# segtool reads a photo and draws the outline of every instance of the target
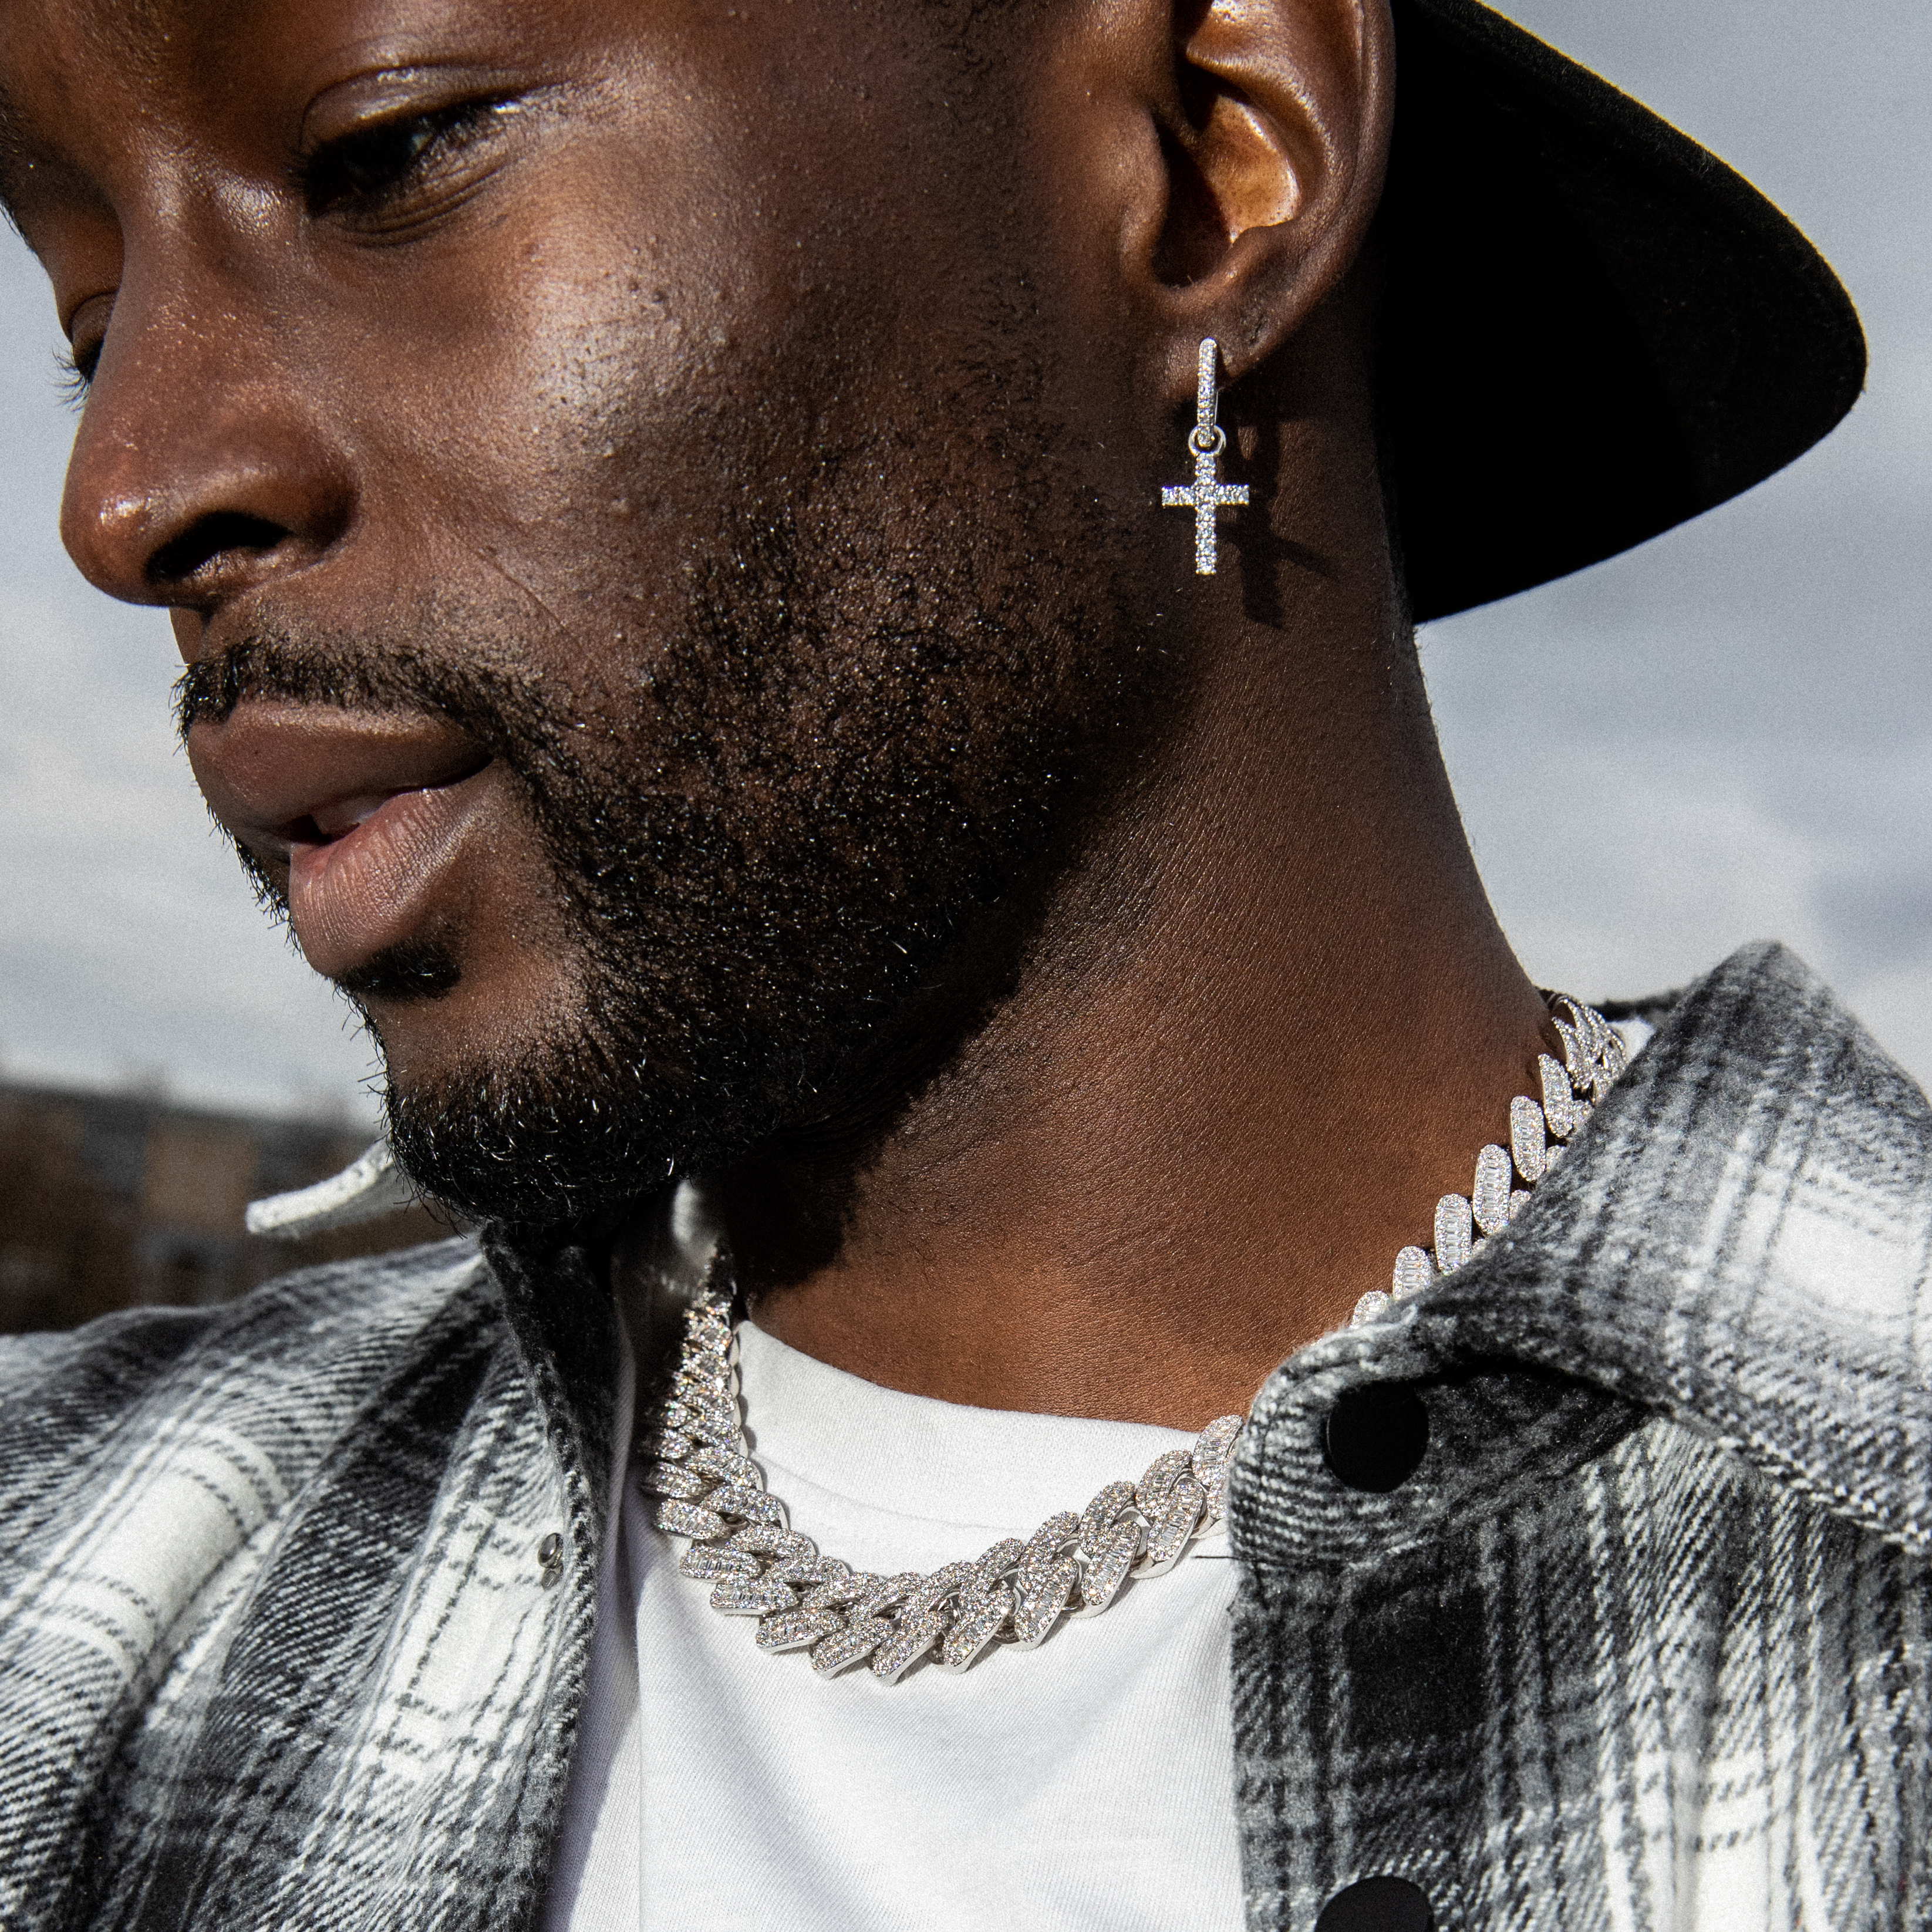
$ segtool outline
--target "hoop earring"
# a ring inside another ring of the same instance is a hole
[[[1203,338],[1198,352],[1197,419],[1186,440],[1195,466],[1192,484],[1163,486],[1160,496],[1162,507],[1192,508],[1196,517],[1196,574],[1216,574],[1217,566],[1216,511],[1220,506],[1246,506],[1250,499],[1248,485],[1222,484],[1218,479],[1218,460],[1226,445],[1226,432],[1218,425],[1218,346],[1215,338]]]

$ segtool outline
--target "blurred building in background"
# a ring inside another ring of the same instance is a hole
[[[208,1305],[232,1299],[272,1276],[317,1262],[382,1251],[448,1235],[449,1226],[419,1206],[302,1242],[272,1240],[247,1234],[242,1216],[249,1200],[302,1186],[340,1170],[363,1150],[368,1136],[339,1126],[213,1113],[138,1094],[67,1091],[0,1084],[0,1334],[68,1328],[118,1309],[143,1305]]]

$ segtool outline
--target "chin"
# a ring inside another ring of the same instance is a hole
[[[516,1063],[486,1060],[455,1066],[434,1078],[392,1072],[385,1100],[388,1138],[397,1160],[423,1193],[469,1220],[530,1228],[572,1228],[658,1190],[685,1166],[672,1124],[679,1109],[667,1108],[644,1082],[604,1079],[599,1091],[586,1086],[581,1069],[561,1056],[532,1055]]]
[[[392,1091],[428,1095],[452,1082],[487,1085],[495,1070],[539,1065],[581,1028],[587,998],[581,974],[568,964],[568,955],[506,946],[455,947],[445,943],[418,941],[394,947],[334,982],[358,1007],[382,1050]]]

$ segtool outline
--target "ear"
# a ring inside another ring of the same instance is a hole
[[[1366,236],[1381,196],[1394,109],[1394,33],[1388,0],[1168,0],[1166,7],[1126,8],[1144,32],[1163,16],[1168,32],[1162,59],[1133,61],[1144,82],[1143,111],[1159,158],[1157,171],[1136,169],[1135,203],[1121,231],[1123,270],[1136,304],[1155,325],[1157,386],[1177,404],[1192,395],[1198,340],[1216,336],[1229,378],[1237,377],[1277,350],[1346,273]]]

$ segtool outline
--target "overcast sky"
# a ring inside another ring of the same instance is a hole
[[[1534,976],[1586,997],[1636,994],[1683,982],[1748,938],[1780,936],[1810,958],[1922,1081],[1932,1076],[1932,849],[1924,812],[1932,772],[1932,4],[1903,0],[1514,0],[1502,10],[1647,101],[1754,179],[1820,244],[1859,302],[1873,352],[1868,395],[1822,448],[1734,506],[1565,583],[1430,628],[1424,656],[1452,774],[1498,910]],[[52,376],[53,317],[36,268],[16,242],[0,236],[0,417],[8,441],[0,470],[0,1070],[74,1084],[163,1078],[186,1098],[284,1111],[360,1108],[370,1058],[337,1004],[260,918],[231,857],[214,838],[166,722],[174,653],[164,620],[115,606],[82,586],[58,548],[53,518],[71,418]]]

